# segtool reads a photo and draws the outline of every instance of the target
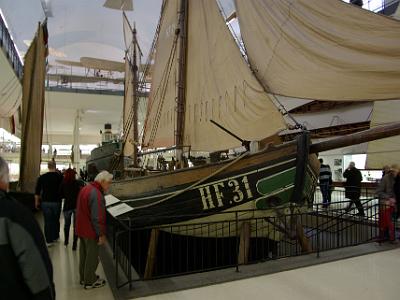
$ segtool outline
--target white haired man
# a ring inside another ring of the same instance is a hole
[[[99,246],[104,244],[106,240],[106,216],[104,195],[108,190],[112,181],[113,175],[106,171],[101,171],[95,178],[95,180],[83,188],[80,192],[78,197],[76,215],[76,233],[80,240],[80,246],[79,250],[80,258],[79,266],[80,278],[80,282],[85,289],[98,288],[105,285],[105,280],[98,277],[95,272],[98,265]]]
[[[9,196],[8,192],[9,182],[9,172],[7,163],[0,156],[0,267],[0,299],[55,299],[55,293],[53,279],[53,270],[43,235],[32,213],[25,207]]]

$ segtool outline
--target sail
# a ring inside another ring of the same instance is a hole
[[[23,82],[22,109],[22,118],[21,122],[22,126],[21,139],[20,176],[19,183],[22,192],[34,192],[36,181],[40,173],[40,167],[42,148],[41,150],[43,129],[43,118],[45,98],[45,82],[47,47],[47,27],[45,22],[43,25],[39,25],[37,33],[28,50],[25,56]]]
[[[220,150],[240,146],[240,142],[213,125],[209,120],[214,120],[243,139],[250,140],[258,140],[272,135],[285,128],[282,116],[263,89],[248,67],[224,21],[215,0],[205,0],[201,1],[189,1],[188,30],[186,105],[184,137],[184,145],[191,145],[191,149],[197,151],[207,151]]]
[[[400,139],[399,135],[394,137],[373,141],[368,143],[366,168],[371,169],[381,169],[384,165],[399,164],[400,166]],[[371,127],[375,127],[387,123],[400,121],[399,110],[400,112],[400,100],[391,100],[393,101],[377,102],[375,101],[371,118]]]
[[[173,146],[175,144],[174,135],[176,120],[176,104],[177,90],[178,68],[178,58],[176,29],[178,28],[178,22],[179,0],[165,0],[163,4],[162,13],[156,47],[155,59],[152,76],[152,81],[147,113],[143,137],[143,141],[144,147],[152,148]]]
[[[343,101],[382,100],[400,98],[400,38],[400,22],[394,19],[376,14],[352,5],[336,0],[235,0],[243,40],[245,44],[249,60],[258,77],[271,93],[287,96],[330,101],[338,100]]]

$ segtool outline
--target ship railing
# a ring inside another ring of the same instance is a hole
[[[327,207],[321,203],[314,204],[311,208],[304,210],[299,208],[282,210],[274,215],[261,210],[245,210],[217,213],[213,215],[213,221],[204,222],[196,221],[146,227],[135,227],[135,219],[120,220],[112,219],[110,223],[109,241],[112,245],[115,262],[115,273],[117,286],[121,287],[127,284],[131,287],[135,281],[180,275],[233,267],[238,271],[242,265],[313,253],[319,258],[320,252],[372,242],[381,241],[384,237],[379,227],[382,221],[382,212],[389,207],[378,202],[376,198],[362,200],[365,216],[359,216],[355,207],[350,210],[336,208],[344,204],[350,205],[350,200],[333,202]],[[192,220],[201,219],[204,215],[157,217],[159,224],[168,224],[168,221],[179,217],[186,220],[189,216]]]

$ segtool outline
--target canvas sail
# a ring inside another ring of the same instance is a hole
[[[47,28],[46,24],[40,25],[39,23],[38,31],[25,56],[23,82],[22,109],[22,118],[21,122],[22,126],[21,139],[20,176],[19,182],[21,191],[26,192],[34,192],[36,181],[40,173],[40,166],[42,149],[43,119],[45,95],[45,82],[47,47]]]
[[[143,137],[143,146],[148,148],[167,147],[175,145],[176,109],[178,66],[177,36],[175,31],[178,27],[178,15],[180,0],[166,0],[163,4],[162,13],[156,46],[155,61],[152,76],[152,82]]]
[[[336,0],[235,0],[242,35],[250,63],[260,79],[271,93],[287,96],[330,101],[345,101],[399,99],[400,95],[400,38],[400,22],[391,18],[379,15],[349,4]]]
[[[240,142],[213,125],[209,120],[214,120],[243,139],[250,140],[258,140],[272,135],[285,128],[282,116],[251,72],[240,52],[223,19],[215,0],[205,0],[201,1],[189,1],[188,30],[186,105],[184,140],[185,145],[191,145],[191,149],[197,151],[209,151],[226,149],[240,146]]]
[[[384,165],[399,164],[400,166],[400,139],[399,135],[394,137],[373,141],[368,143],[366,168],[371,169],[381,169]],[[400,100],[391,100],[393,101],[375,102],[374,105],[371,120],[371,127],[375,127],[387,123],[400,121],[399,113],[400,109]]]

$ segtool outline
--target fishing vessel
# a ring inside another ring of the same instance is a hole
[[[173,150],[181,168],[158,174],[115,181],[110,192],[133,209],[117,217],[131,218],[135,227],[166,223],[186,222],[194,218],[188,215],[205,214],[201,221],[211,220],[216,212],[263,208],[293,204],[303,205],[312,202],[318,171],[315,152],[309,152],[310,141],[306,130],[302,130],[295,140],[283,144],[277,134],[288,126],[290,116],[280,104],[279,95],[326,101],[343,101],[388,100],[400,96],[398,81],[400,65],[388,51],[400,46],[396,35],[400,30],[399,22],[335,0],[323,2],[294,0],[235,1],[244,47],[240,49],[232,36],[216,1],[165,0],[163,4],[151,55],[154,59],[152,70],[152,82],[146,117],[140,144],[137,123],[131,119],[137,114],[134,95],[137,91],[137,72],[131,73],[133,94],[129,112],[133,132],[133,158],[137,158],[139,143],[142,148],[141,157],[159,148]],[[196,153],[212,153],[242,146],[243,152],[228,160],[188,168],[185,163]],[[377,32],[371,33],[367,29],[372,20],[377,26]],[[371,81],[377,82],[382,87],[378,89]],[[268,216],[274,211],[262,210]],[[132,48],[135,52],[135,31]],[[394,75],[386,81],[388,72]],[[375,52],[368,51],[373,47],[377,47]],[[328,14],[336,17],[325,18]],[[374,67],[375,73],[369,72]]]

